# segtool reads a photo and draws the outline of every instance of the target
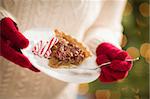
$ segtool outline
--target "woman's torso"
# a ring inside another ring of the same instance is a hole
[[[1,5],[16,18],[18,22],[18,26],[20,29],[20,31],[24,31],[33,28],[38,28],[47,27],[53,29],[57,28],[70,34],[78,39],[82,40],[84,33],[92,24],[96,19],[100,11],[100,8],[101,4],[98,0],[94,1],[75,0],[3,0]],[[9,62],[1,57],[0,62],[1,60],[0,67],[0,98],[7,99],[40,99],[56,99],[56,95],[57,96],[61,99],[73,99],[77,91],[76,84],[68,84],[49,77],[46,75],[42,73],[35,73],[26,69],[24,69],[10,62]]]

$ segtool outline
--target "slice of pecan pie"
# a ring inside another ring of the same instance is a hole
[[[54,67],[52,68],[57,68],[63,66],[61,67],[65,66],[70,67],[73,65],[77,66],[81,64],[87,57],[91,56],[90,50],[89,52],[86,47],[84,47],[82,43],[79,42],[75,39],[71,37],[71,36],[64,33],[60,31],[56,30],[55,29],[55,34],[58,39],[58,42],[51,48],[52,54],[51,52],[51,57],[49,59],[49,66]]]

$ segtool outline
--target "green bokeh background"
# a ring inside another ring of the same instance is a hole
[[[97,80],[91,83],[89,83],[89,90],[86,96],[88,96],[88,98],[81,95],[82,96],[78,98],[80,99],[92,99],[96,98],[95,95],[96,90],[108,90],[112,93],[119,94],[115,96],[110,98],[113,99],[149,99],[149,65],[146,61],[144,57],[140,57],[140,60],[134,63],[134,65],[127,78],[120,82],[118,82],[110,84],[103,84],[99,81]],[[144,43],[149,43],[149,16],[143,16],[140,11],[139,8],[140,4],[144,3],[145,2],[149,4],[150,5],[148,0],[129,0],[128,3],[130,3],[132,8],[132,12],[130,14],[125,16],[124,14],[122,22],[124,28],[124,32],[123,32],[126,36],[128,41],[125,47],[122,48],[125,50],[130,47],[135,47],[140,50],[141,45]],[[126,9],[127,11],[127,6]],[[138,23],[137,21],[138,19]],[[90,98],[89,97],[90,95]]]

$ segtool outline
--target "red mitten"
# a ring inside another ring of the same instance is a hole
[[[132,66],[132,63],[130,62],[124,61],[127,59],[131,59],[131,58],[128,54],[128,53],[124,51],[117,48],[111,44],[109,43],[103,43],[99,45],[96,50],[97,59],[96,60],[97,64],[100,65],[107,62],[111,62],[111,64],[107,65],[101,67],[101,75],[99,76],[99,80],[103,82],[111,82],[119,80],[124,78],[128,75],[128,71],[131,70]]]
[[[5,18],[1,20],[0,21],[0,36],[1,34],[0,39],[0,56],[2,56],[11,61],[23,67],[28,68],[31,70],[36,71],[34,72],[39,72],[39,70],[38,70],[34,67],[33,66],[28,59],[28,58],[21,53],[20,49],[22,49],[28,46],[29,42],[28,39],[25,38],[19,31],[15,22],[9,18]]]

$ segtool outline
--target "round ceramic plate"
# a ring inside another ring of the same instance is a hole
[[[92,70],[90,69],[97,67],[95,60],[96,59],[95,55],[93,55],[85,60],[83,63],[75,68],[53,68],[48,65],[48,62],[49,60],[43,57],[43,58],[40,57],[35,55],[32,53],[32,49],[35,44],[41,40],[45,41],[49,40],[49,37],[53,35],[53,31],[50,30],[52,29],[46,28],[35,28],[37,29],[32,29],[25,31],[23,35],[28,39],[29,39],[29,46],[26,48],[22,50],[23,54],[28,57],[28,58],[33,65],[42,72],[50,76],[55,78],[66,82],[77,83],[84,83],[91,82],[95,80],[99,77],[100,73],[100,69]]]

